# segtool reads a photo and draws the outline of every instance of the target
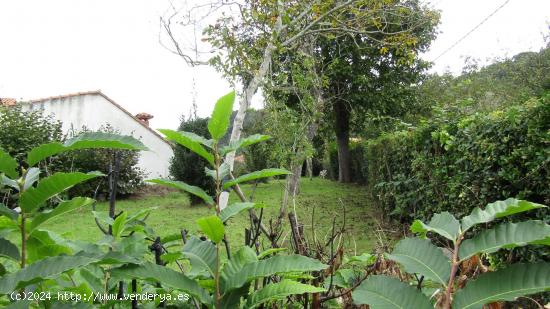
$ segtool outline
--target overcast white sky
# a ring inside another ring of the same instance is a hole
[[[178,126],[180,116],[189,112],[191,104],[192,80],[196,78],[196,89],[198,93],[199,115],[204,116],[209,114],[216,99],[230,90],[229,85],[210,68],[189,68],[179,57],[170,53],[159,45],[159,17],[167,7],[168,1],[153,0],[0,0],[0,97],[30,99],[99,89],[133,113],[148,112],[156,117],[150,122],[153,128],[174,128]],[[442,72],[447,68],[456,73],[462,67],[464,55],[482,59],[510,56],[522,51],[537,50],[543,45],[543,34],[549,34],[550,10],[550,0],[511,0],[508,4],[462,42],[436,61],[433,71]],[[441,32],[424,58],[428,60],[434,59],[503,3],[506,0],[431,0],[433,6],[442,11]]]

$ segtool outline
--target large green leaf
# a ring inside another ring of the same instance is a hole
[[[223,296],[222,299],[222,308],[232,309],[233,308],[241,308],[239,307],[241,297],[245,297],[249,292],[250,284],[245,284],[240,288],[225,292],[223,284],[230,278],[234,276],[238,276],[244,266],[249,263],[257,261],[258,259],[254,250],[248,246],[244,246],[232,255],[230,260],[224,265],[221,275]]]
[[[27,267],[13,273],[8,274],[0,278],[0,294],[10,293],[33,283],[39,282],[45,279],[55,278],[64,272],[84,266],[93,263],[96,259],[82,256],[57,256],[43,259],[27,266]]]
[[[249,202],[244,202],[240,203],[234,203],[223,209],[220,214],[220,217],[223,222],[227,221],[227,220],[241,212],[245,210],[253,208],[257,204]]]
[[[460,233],[460,223],[453,215],[448,212],[442,212],[434,215],[428,225],[419,220],[415,220],[411,227],[411,231],[418,234],[424,235],[428,232],[434,232],[454,242],[457,238]]]
[[[225,231],[223,223],[221,219],[218,216],[214,215],[213,216],[203,217],[198,219],[197,222],[202,232],[207,235],[207,237],[215,243],[221,242],[224,237]]]
[[[499,201],[489,204],[482,210],[477,207],[467,216],[462,219],[462,230],[465,231],[477,224],[490,222],[495,219],[531,210],[533,209],[546,207],[547,206],[527,201],[510,198],[503,201]]]
[[[359,305],[368,304],[371,309],[422,309],[432,309],[433,307],[428,298],[418,289],[389,276],[377,275],[370,276],[363,282],[359,286],[352,294],[353,299],[355,304]]]
[[[288,296],[293,295],[309,293],[317,293],[324,292],[325,289],[305,284],[290,280],[282,280],[281,282],[269,284],[265,286],[261,289],[251,294],[248,300],[246,308],[254,308],[266,302],[276,300],[283,299]]]
[[[550,226],[541,221],[527,221],[518,223],[503,223],[492,229],[482,231],[472,238],[462,242],[459,251],[459,256],[462,261],[478,253],[491,253],[503,248],[510,248],[520,246],[550,238]]]
[[[75,172],[73,173],[56,173],[46,178],[42,179],[36,187],[32,187],[22,193],[20,200],[20,206],[22,210],[28,213],[39,207],[49,199],[54,196],[65,191],[75,185],[83,182],[103,175],[103,174],[96,172],[86,173]]]
[[[64,152],[70,150],[60,142],[53,142],[51,143],[43,144],[36,147],[32,149],[27,154],[27,162],[30,166],[34,166],[39,162],[47,158]]]
[[[199,143],[209,148],[212,148],[213,144],[213,140],[209,140],[204,137],[203,137],[192,132],[182,131],[178,131],[178,133],[187,137],[194,141]]]
[[[230,118],[233,110],[233,106],[235,98],[235,93],[236,92],[232,91],[219,99],[216,104],[213,111],[210,119],[208,122],[208,129],[213,139],[219,140],[225,135],[229,126]]]
[[[18,165],[17,161],[6,152],[0,148],[0,174],[3,173],[7,175],[12,178],[18,178],[18,174],[17,169]]]
[[[10,233],[11,232],[15,232],[20,233],[20,228],[18,224],[17,220],[12,219],[7,217],[1,216],[0,219],[0,235],[4,236]]]
[[[32,220],[30,224],[28,232],[30,233],[42,224],[55,217],[65,214],[74,210],[81,207],[90,205],[94,203],[94,200],[90,198],[78,197],[71,200],[62,202],[55,208],[48,212],[43,212],[39,214],[34,218]]]
[[[196,237],[191,237],[186,243],[183,248],[183,255],[190,260],[191,267],[191,271],[188,275],[192,277],[201,276],[206,272],[213,276],[215,275],[216,271],[216,247],[212,242],[208,241],[203,241]]]
[[[237,184],[253,180],[281,175],[287,175],[292,173],[288,170],[275,168],[269,168],[271,169],[266,169],[258,171],[243,175],[235,179],[228,181],[224,183],[223,188],[226,189],[231,187]]]
[[[167,267],[165,267],[148,262],[141,265],[130,265],[115,269],[112,270],[111,275],[115,280],[126,280],[129,278],[133,278],[149,280],[153,280],[161,283],[165,286],[177,289],[185,292],[197,298],[202,304],[210,304],[212,301],[211,297],[208,292],[201,287],[200,286],[197,281],[191,279],[186,276]]]
[[[68,147],[72,150],[80,149],[99,148],[119,149],[130,150],[148,150],[148,148],[139,140],[131,136],[117,134],[105,132],[86,132],[69,139],[64,144],[64,146]]]
[[[46,230],[36,229],[29,237],[27,241],[27,262],[30,263],[34,262],[49,256],[70,255],[73,253],[68,241],[56,233]]]
[[[387,255],[388,258],[401,264],[408,273],[418,273],[425,276],[427,278],[443,285],[447,285],[450,275],[450,261],[444,254],[442,250],[434,245],[428,240],[416,238],[405,238],[398,242],[392,253]]]
[[[0,256],[7,257],[13,259],[17,261],[20,259],[20,255],[18,247],[12,243],[10,241],[3,238],[0,238]]]
[[[475,280],[468,282],[465,288],[461,289],[455,294],[453,304],[453,309],[481,309],[483,305],[489,303],[497,301],[512,301],[517,297],[550,290],[550,263],[536,263],[532,264],[515,264],[505,269],[487,273],[481,275]]]
[[[67,151],[81,149],[104,148],[134,150],[148,150],[148,148],[140,141],[131,136],[127,136],[103,132],[85,132],[73,138],[69,139],[63,144],[56,142],[41,145],[32,149],[27,156],[27,163],[32,166],[49,157]]]
[[[222,154],[224,155],[230,152],[235,151],[238,149],[242,148],[258,143],[265,141],[271,138],[271,137],[267,135],[255,134],[247,137],[231,143],[231,144],[222,148]]]
[[[124,228],[124,226],[126,222],[127,216],[127,212],[124,212],[118,216],[114,221],[112,227],[112,233],[113,237],[118,238],[120,237]]]
[[[255,251],[251,248],[247,246],[243,246],[236,252],[224,267],[221,274],[221,282],[222,290],[225,294],[226,283],[230,282],[234,276],[239,276],[244,266],[249,263],[253,263],[258,261]]]
[[[276,256],[266,259],[244,265],[239,273],[224,280],[222,278],[222,290],[226,292],[242,286],[246,283],[254,279],[273,275],[282,273],[295,272],[320,271],[328,267],[328,266],[315,259],[299,255],[293,255],[289,256]]]
[[[12,220],[16,220],[18,216],[18,213],[15,211],[5,206],[4,204],[0,203],[0,215],[5,216],[11,219]]]
[[[95,265],[91,265],[86,267],[81,268],[78,272],[81,277],[85,280],[91,289],[95,293],[100,293],[105,291],[105,287],[103,281],[105,275],[103,269],[99,266]]]
[[[210,205],[214,205],[214,202],[211,196],[208,195],[205,191],[200,188],[196,186],[192,186],[180,181],[176,181],[167,179],[151,179],[146,182],[154,183],[174,188],[190,193],[203,199],[206,203]]]
[[[186,134],[172,130],[166,129],[159,129],[159,131],[165,135],[167,139],[175,142],[190,150],[200,156],[207,160],[211,165],[214,165],[214,156],[203,147],[200,142],[196,141],[194,138],[190,137]]]
[[[241,299],[245,298],[248,296],[250,289],[250,284],[245,284],[244,286],[238,289],[233,290],[223,295],[220,308],[222,309],[226,309],[243,308],[241,304]]]

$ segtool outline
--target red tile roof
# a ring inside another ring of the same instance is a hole
[[[0,105],[5,106],[12,106],[16,105],[16,99],[12,98],[0,98]]]

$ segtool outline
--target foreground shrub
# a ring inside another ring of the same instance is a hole
[[[541,221],[533,220],[516,223],[503,223],[491,229],[487,229],[473,235],[471,230],[474,226],[488,223],[496,219],[535,209],[548,208],[543,205],[515,199],[509,199],[488,204],[484,209],[476,208],[460,221],[448,212],[437,213],[427,225],[418,219],[411,227],[412,231],[419,234],[420,238],[405,238],[397,243],[392,253],[385,256],[400,264],[404,270],[419,278],[414,287],[389,276],[371,276],[364,281],[352,295],[356,304],[368,304],[372,309],[383,308],[435,308],[453,309],[480,308],[487,304],[499,301],[512,301],[519,297],[550,290],[550,263],[519,263],[491,272],[474,258],[481,254],[491,253],[503,248],[511,248],[530,244],[550,246],[550,226]],[[437,242],[445,244],[443,248],[438,247],[430,241],[425,239],[428,233],[439,237]]]
[[[147,150],[142,143],[128,136],[120,136],[98,132],[84,134],[68,140],[64,143],[54,142],[40,145],[31,149],[24,157],[24,168],[5,151],[0,150],[0,186],[13,188],[18,196],[16,207],[12,208],[0,203],[0,256],[0,268],[2,275],[0,279],[0,296],[0,306],[8,308],[35,308],[44,306],[48,308],[60,308],[64,299],[58,299],[55,292],[68,290],[81,294],[96,292],[114,293],[117,282],[108,283],[108,276],[104,276],[104,272],[109,271],[115,265],[141,260],[146,249],[142,235],[136,227],[141,227],[144,213],[128,218],[126,212],[115,218],[104,213],[101,217],[110,224],[109,233],[104,240],[96,244],[77,242],[72,242],[52,232],[43,229],[43,224],[54,218],[59,218],[69,212],[82,207],[89,207],[94,203],[93,199],[81,197],[63,200],[66,190],[78,184],[104,175],[97,172],[82,173],[78,172],[65,173],[59,172],[47,176],[39,166],[41,162],[61,153],[87,148],[112,148],[132,150]],[[43,206],[49,201],[57,206],[52,210],[44,210]],[[121,234],[127,228],[132,231],[122,239]],[[27,293],[34,292],[33,298]],[[14,243],[13,238],[21,241]],[[70,301],[64,305],[73,305]],[[101,212],[93,212],[97,215]]]

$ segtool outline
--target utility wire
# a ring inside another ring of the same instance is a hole
[[[473,28],[459,39],[453,44],[440,54],[434,59],[431,61],[433,62],[437,60],[448,52],[456,46],[467,37],[476,30],[506,5],[511,1],[507,0],[497,8],[489,15],[486,17],[479,23]]]

